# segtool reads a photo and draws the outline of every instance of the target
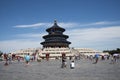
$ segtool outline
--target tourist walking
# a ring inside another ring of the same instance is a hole
[[[103,54],[101,57],[101,60],[105,60],[105,56]]]
[[[63,68],[67,67],[67,62],[65,58],[63,60],[62,58],[62,63],[61,67]]]
[[[28,52],[28,55],[25,56],[25,60],[27,65],[28,65],[30,61],[30,57]]]
[[[114,64],[115,62],[114,58],[115,57],[111,56],[111,60],[110,64]]]
[[[111,58],[111,64],[112,64],[116,63],[119,56],[119,54],[116,54],[116,53],[112,55]]]
[[[12,58],[11,54],[8,54],[8,58],[9,64],[12,64]]]
[[[63,68],[67,67],[67,63],[65,54],[63,52],[62,57],[62,63],[61,68]]]
[[[74,59],[70,64],[70,68],[73,69],[75,68],[75,64]]]
[[[8,55],[6,54],[4,54],[5,64],[3,65],[7,66],[8,64]]]
[[[17,59],[19,63],[21,58],[19,56],[18,55]]]
[[[99,54],[95,54],[94,58],[95,60],[94,64],[96,64],[97,63],[99,58]]]

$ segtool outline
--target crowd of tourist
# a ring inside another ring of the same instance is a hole
[[[106,55],[94,54],[96,55],[84,56],[80,56],[82,55],[76,56],[70,56],[69,58],[70,62],[69,67],[72,69],[76,68],[75,67],[75,60],[86,59],[87,59],[93,62],[93,64],[97,64],[100,60],[110,60],[110,64],[114,64],[117,63],[117,62],[120,58],[120,54]],[[39,61],[35,59],[38,59],[34,56],[31,57],[31,55],[29,53],[25,55],[24,58],[22,58],[18,56],[17,57],[13,54],[3,54],[2,56],[4,63],[5,61],[4,65],[6,66],[13,63],[12,62],[12,61],[16,61],[17,59],[18,62],[23,61],[27,64],[25,65],[29,65],[29,62],[32,61],[38,61],[39,63]],[[68,57],[67,57],[64,55],[62,55],[61,60],[61,68],[66,68],[68,66],[67,61]]]

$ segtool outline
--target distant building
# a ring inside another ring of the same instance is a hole
[[[97,54],[104,55],[108,55],[108,53],[104,53],[101,51],[96,50],[89,48],[75,48],[75,50],[77,50],[81,55],[90,56],[92,55],[93,57],[97,52]]]
[[[37,48],[27,48],[29,49],[24,49],[18,50],[14,52],[12,52],[12,54],[16,54],[16,56],[23,57],[29,53],[32,57],[33,54],[36,54],[37,57],[45,59],[43,58],[46,58],[46,54],[49,53],[49,58],[53,59],[57,58],[61,58],[62,54],[64,54],[65,52],[67,58],[68,57],[73,56],[71,57],[80,55],[85,56],[91,56],[92,55],[93,56],[97,53],[101,55],[110,55],[108,53],[104,53],[101,51],[96,50],[89,48],[43,48],[45,49]]]
[[[36,51],[36,48],[30,48],[26,49],[22,49],[12,52],[12,54],[16,54],[16,56],[23,57],[29,53],[29,55],[33,55]]]

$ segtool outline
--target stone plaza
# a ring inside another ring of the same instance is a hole
[[[4,66],[5,61],[0,62],[0,80],[120,80],[120,61],[116,61],[118,62],[114,64],[110,64],[110,60],[103,60],[105,61],[99,60],[97,64],[93,64],[93,61],[91,61],[87,59],[80,59],[75,61],[75,69],[70,69],[69,64],[70,64],[70,60],[67,60],[67,67],[65,68],[61,68],[61,60],[48,60],[50,61],[42,60],[41,62],[33,61],[32,63],[32,60],[28,66],[27,67],[24,61],[21,62],[13,61],[12,64],[7,65],[9,66]]]

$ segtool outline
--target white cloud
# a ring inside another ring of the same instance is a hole
[[[120,23],[120,21],[100,21],[96,22],[88,23],[83,24],[75,22],[58,22],[58,25],[64,28],[73,28],[78,27],[91,26],[105,25],[117,24]],[[27,25],[17,25],[13,27],[18,28],[32,28],[45,27],[43,26],[47,27],[50,27],[54,24],[52,23],[45,22],[43,23],[38,23]]]
[[[112,27],[102,28],[96,28],[80,29],[76,29],[68,31],[67,30],[65,34],[69,34],[70,38],[69,39],[70,42],[71,40],[72,44],[71,46],[78,47],[91,47],[103,49],[106,47],[106,48],[115,47],[113,48],[118,47],[120,47],[120,34],[119,36],[120,32],[120,26],[110,26]]]
[[[66,23],[60,22],[62,23],[57,24],[61,27],[66,28],[70,28],[79,26],[79,23],[70,22]]]
[[[99,22],[95,22],[83,24],[78,25],[83,27],[86,26],[99,26],[103,25],[101,26],[106,25],[112,25],[119,24],[120,22],[120,21],[97,21]]]
[[[78,29],[74,29],[67,31],[66,30],[66,34],[70,34],[69,35],[74,37],[77,36],[78,38],[78,36],[85,40],[95,40],[93,39],[99,40],[97,39],[102,40],[116,38],[118,38],[119,37],[120,39],[120,34],[119,36],[120,32],[120,26],[110,26],[112,27],[98,28],[92,28]]]
[[[13,26],[16,28],[32,28],[45,27],[49,27],[53,26],[53,23],[35,23],[37,24],[24,25],[19,25]],[[78,23],[69,22],[67,23],[60,22],[59,24],[58,22],[58,26],[60,26],[64,28],[68,28],[76,26],[78,26]]]
[[[38,33],[28,33],[24,34],[18,34],[14,36],[25,38],[42,38],[42,36],[48,34],[46,33],[40,33],[42,34]]]
[[[12,40],[0,41],[1,46],[0,44],[0,50],[6,52],[11,52],[16,50],[30,48],[34,48],[41,47],[40,42],[40,40],[36,40],[24,39],[19,39],[15,40]]]
[[[20,34],[14,35],[20,39],[7,40],[1,41],[0,42],[1,46],[0,44],[0,50],[4,52],[12,52],[17,50],[29,48],[33,48],[42,47],[42,45],[40,43],[44,41],[43,37],[42,39],[42,36],[47,34],[43,33],[41,34],[37,33],[29,33],[25,34]]]
[[[49,23],[34,23],[36,24],[24,25],[17,25],[13,27],[20,28],[32,28],[37,27],[48,26],[52,24]]]

